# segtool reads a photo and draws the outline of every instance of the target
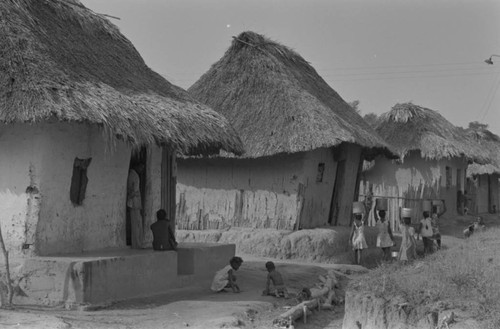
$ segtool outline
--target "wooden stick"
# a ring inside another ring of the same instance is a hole
[[[284,313],[280,314],[278,319],[274,321],[278,321],[282,319],[287,319],[291,318],[293,320],[299,319],[300,317],[304,316],[305,322],[307,318],[307,310],[316,308],[318,304],[318,300],[317,299],[313,299],[313,300],[303,302],[293,307]]]

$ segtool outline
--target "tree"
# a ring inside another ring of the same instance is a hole
[[[356,113],[361,114],[361,112],[359,108],[360,101],[359,100],[355,100],[351,102],[348,102],[348,104]]]
[[[363,116],[363,118],[371,127],[375,129],[378,126],[380,119],[375,113],[371,112]]]
[[[474,122],[470,122],[468,128],[476,131],[481,130],[486,130],[488,128],[488,124],[484,124],[477,121],[472,121]]]

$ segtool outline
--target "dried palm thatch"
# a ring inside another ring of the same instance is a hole
[[[467,169],[467,174],[470,178],[470,176],[486,174],[500,174],[500,137],[490,131],[485,127],[481,127],[475,128],[469,127],[466,131],[469,137],[471,138],[481,146],[485,150],[489,153],[489,159],[488,163],[481,164],[475,162],[469,165]]]
[[[217,62],[188,90],[195,98],[211,107],[228,118],[242,138],[246,157],[257,157],[268,156],[280,153],[292,153],[339,145],[344,142],[358,144],[365,148],[392,155],[388,146],[360,116],[321,78],[312,66],[294,51],[261,35],[251,32],[244,32],[235,38],[223,57]]]
[[[479,145],[468,138],[466,133],[461,129],[453,125],[437,112],[411,103],[397,104],[388,112],[381,115],[381,120],[375,130],[385,139],[385,141],[395,148],[402,160],[411,151],[419,151],[422,157],[428,159],[437,159],[457,157],[463,156],[470,160],[474,160],[482,162],[487,160],[487,153],[479,147]]]
[[[98,125],[109,135],[130,142],[134,147],[152,143],[165,144],[182,152],[195,153],[216,153],[220,148],[237,153],[242,151],[241,141],[226,119],[214,111],[196,101],[185,91],[173,85],[148,68],[130,41],[123,36],[114,25],[101,16],[84,7],[78,0],[1,0],[0,5],[0,114],[0,124],[25,123],[33,124],[43,121],[66,121]]]

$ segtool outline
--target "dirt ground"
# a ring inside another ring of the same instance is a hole
[[[87,329],[110,328],[114,329],[155,328],[272,328],[272,320],[285,311],[288,306],[297,304],[294,299],[280,299],[260,295],[265,286],[266,272],[264,265],[268,258],[245,255],[241,255],[245,261],[237,274],[242,292],[238,294],[230,292],[213,294],[208,287],[176,290],[164,295],[120,302],[106,308],[92,311],[39,308],[33,307],[19,307],[11,311],[1,311],[0,316],[0,328],[22,328],[61,329],[66,328]],[[319,282],[318,276],[325,273],[329,267],[348,274],[341,277],[341,294],[346,286],[349,278],[366,269],[351,265],[319,264],[298,262],[291,260],[276,260],[277,268],[283,275],[291,292],[296,292],[305,287],[311,288]],[[294,328],[305,329],[341,329],[344,314],[343,307],[338,307],[332,311],[317,311],[309,317],[306,325],[299,320]],[[443,248],[448,248],[461,242],[463,228],[474,220],[474,216],[465,216],[457,218],[441,220],[441,230],[443,237]],[[497,215],[485,215],[486,226],[497,226],[500,221]]]
[[[287,306],[297,305],[295,299],[280,299],[261,295],[266,280],[265,259],[242,255],[245,261],[236,275],[243,292],[236,294],[231,292],[213,293],[207,288],[180,289],[164,295],[121,302],[101,310],[88,311],[25,307],[0,313],[0,328],[65,328],[86,329],[109,328],[117,329],[150,328],[271,328],[273,319],[287,310]],[[326,274],[328,267],[355,275],[366,270],[358,266],[327,265],[323,267],[311,264],[289,262],[276,262],[277,268],[283,274],[292,295],[304,287],[313,288],[319,281],[317,276]],[[309,317],[307,324],[297,323],[296,328],[309,328],[316,329],[323,328],[338,329],[342,328],[343,306],[331,311],[317,311]],[[342,288],[347,285],[347,276],[339,276],[341,287],[339,294],[345,294]]]

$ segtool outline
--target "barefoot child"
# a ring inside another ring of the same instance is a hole
[[[376,225],[378,232],[376,243],[376,246],[382,249],[383,255],[383,259],[388,262],[391,258],[391,254],[390,249],[394,244],[394,239],[391,228],[388,221],[386,219],[386,210],[378,210],[378,220]],[[375,215],[377,212],[375,210]]]
[[[211,290],[215,292],[222,292],[226,288],[231,288],[234,293],[239,293],[240,289],[236,282],[236,276],[234,275],[234,271],[237,271],[243,262],[243,260],[239,257],[232,257],[228,265],[222,269],[216,272],[211,286]]]
[[[411,225],[411,217],[403,217],[401,220],[401,227],[400,225],[402,236],[402,240],[400,249],[399,254],[399,259],[404,265],[411,260],[416,259],[416,241],[414,237],[415,233],[414,229]]]
[[[263,295],[270,295],[278,297],[283,297],[288,298],[288,293],[281,275],[275,268],[275,264],[269,261],[265,265],[268,272],[267,280],[266,284],[266,288],[263,292]],[[271,289],[271,283],[274,286]]]
[[[354,214],[354,220],[352,230],[350,235],[349,242],[351,244],[354,251],[355,260],[355,264],[361,265],[362,255],[362,250],[367,248],[367,245],[364,233],[363,214],[360,212]]]

